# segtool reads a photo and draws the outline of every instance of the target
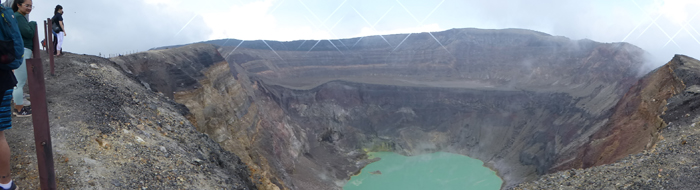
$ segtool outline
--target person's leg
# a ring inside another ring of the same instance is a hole
[[[5,131],[0,131],[0,183],[5,184],[10,183],[11,179],[10,170],[10,149],[5,137],[4,132]]]
[[[10,162],[10,149],[5,137],[4,131],[11,128],[11,108],[10,102],[12,98],[12,94],[13,90],[10,89],[5,92],[0,105],[0,183],[5,184],[10,183],[11,179],[11,175],[10,171],[11,167]]]
[[[17,80],[17,84],[12,95],[13,95],[13,99],[15,104],[15,108],[18,112],[22,110],[24,103],[24,96],[23,98],[24,93],[23,89],[26,84],[27,80],[27,71],[26,60],[30,58],[31,55],[32,57],[32,51],[27,48],[24,48],[24,54],[22,63],[19,68],[14,71],[15,76]]]
[[[57,55],[61,55],[62,53],[62,46],[64,35],[64,34],[62,31],[58,33],[57,36],[58,40],[57,38],[57,53],[58,51]]]
[[[56,49],[57,49],[58,40],[57,39],[57,35],[56,33],[52,31],[53,37],[52,41],[53,45],[53,54],[56,55],[57,53]]]

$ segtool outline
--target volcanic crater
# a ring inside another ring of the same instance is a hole
[[[111,59],[150,88],[184,105],[189,109],[188,118],[199,131],[207,134],[225,149],[234,153],[247,165],[258,189],[340,189],[349,178],[372,160],[368,160],[365,153],[373,151],[393,151],[407,156],[440,151],[460,154],[481,160],[505,180],[503,188],[534,180],[544,174],[576,168],[583,168],[612,163],[621,158],[651,148],[658,140],[658,132],[667,125],[661,117],[668,99],[686,88],[682,81],[671,71],[656,70],[654,79],[640,80],[646,54],[643,50],[628,43],[601,43],[588,40],[575,40],[524,29],[485,30],[481,29],[454,29],[441,32],[392,35],[333,40],[310,40],[283,42],[263,41],[218,40],[185,46],[166,47]]]

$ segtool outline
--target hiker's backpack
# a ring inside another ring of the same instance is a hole
[[[13,70],[18,68],[22,62],[24,51],[24,46],[22,38],[15,18],[12,9],[1,5],[0,6],[0,69],[7,70]]]

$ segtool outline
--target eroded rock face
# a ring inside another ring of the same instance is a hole
[[[133,74],[155,90],[162,93],[168,97],[173,98],[175,92],[186,91],[193,89],[200,88],[199,80],[204,79],[204,75],[201,71],[210,67],[214,64],[224,61],[217,51],[211,47],[196,46],[192,47],[186,47],[177,51],[150,51],[146,53],[139,53],[126,56],[120,56],[112,59],[127,72]]]
[[[256,189],[249,177],[248,167],[236,155],[224,150],[220,144],[211,140],[208,135],[197,132],[195,128],[183,115],[187,108],[144,87],[139,80],[128,74],[110,60],[95,56],[67,53],[56,59],[55,75],[48,75],[49,62],[44,61],[47,110],[50,123],[51,141],[48,145],[52,147],[56,186],[67,189],[232,189],[249,190]],[[32,119],[13,118],[13,128],[5,133],[12,152],[12,177],[22,189],[40,189],[40,181],[36,155]],[[41,117],[40,109],[34,108],[35,113],[34,118]],[[41,51],[41,60],[48,60],[48,55]],[[36,103],[37,99],[30,99]]]
[[[698,83],[700,75],[700,61],[683,55],[676,55],[670,62],[648,74],[635,84],[619,103],[610,121],[605,128],[597,132],[580,155],[592,158],[578,164],[596,165],[605,164],[601,166],[584,169],[563,171],[543,176],[536,181],[520,184],[512,189],[698,189],[700,183],[696,178],[700,175],[697,171],[700,160],[697,156],[700,152],[700,110],[696,109],[699,104]]]
[[[586,148],[580,154],[583,158],[579,164],[573,167],[589,167],[604,164],[608,164],[620,159],[630,154],[637,153],[645,149],[650,149],[658,140],[659,131],[667,125],[661,117],[666,109],[667,102],[666,100],[677,94],[682,92],[686,87],[682,79],[677,76],[674,72],[683,63],[679,60],[669,62],[638,81],[625,95],[617,105],[614,113],[607,124],[593,135]],[[675,59],[682,59],[678,55]]]
[[[198,44],[169,50],[159,50],[118,57],[111,59],[125,69],[141,79],[144,84],[186,106],[188,110],[185,114],[192,124],[196,126],[199,131],[207,134],[225,149],[234,153],[247,165],[250,173],[250,179],[254,182],[258,189],[282,189],[286,188],[285,182],[276,176],[283,176],[287,173],[278,172],[274,157],[268,155],[265,144],[269,134],[277,134],[272,125],[263,121],[260,113],[264,111],[263,117],[269,117],[270,109],[260,110],[259,106],[262,102],[253,102],[254,91],[252,83],[245,77],[237,80],[229,65],[219,54],[214,46],[202,44]],[[283,135],[277,139],[294,139],[290,136]],[[273,158],[273,162],[267,162],[268,158]],[[278,116],[273,119],[282,120]]]
[[[666,121],[672,121],[679,120],[687,124],[690,121],[684,121],[690,114],[686,116],[679,113],[694,113],[694,106],[683,104],[693,102],[688,99],[670,106],[673,111],[669,114],[665,114],[669,104],[667,100],[674,96],[679,97],[688,96],[697,89],[698,69],[698,60],[682,55],[676,55],[671,61],[642,78],[636,83],[617,105],[610,122],[603,129],[596,132],[592,137],[586,148],[578,154],[583,157],[582,163],[576,163],[580,167],[587,167],[611,163],[630,154],[636,153],[646,149],[651,149],[659,139],[661,129],[667,126]]]
[[[339,189],[352,174],[369,162],[363,158],[364,151],[394,151],[405,154],[416,154],[438,151],[454,152],[480,159],[499,172],[509,186],[556,170],[587,166],[580,163],[595,163],[594,158],[580,155],[591,143],[591,137],[603,137],[598,132],[616,121],[618,101],[637,80],[638,69],[642,64],[642,50],[626,43],[604,44],[586,40],[575,41],[532,31],[511,29],[500,30],[458,29],[428,34],[396,35],[325,41],[268,42],[270,47],[253,42],[217,47],[201,44],[157,51],[142,58],[127,56],[121,66],[140,77],[154,89],[189,107],[191,122],[229,150],[237,154],[252,170],[252,177],[260,189]],[[172,60],[158,61],[158,54],[171,54],[184,57]],[[617,154],[601,154],[605,160],[615,160]],[[171,68],[179,71],[159,72],[163,68]],[[605,150],[606,145],[595,150]],[[198,53],[189,53],[194,48]]]
[[[398,48],[387,45],[406,37],[401,35],[384,36],[388,43],[379,37],[337,40],[335,44],[357,43],[359,47],[338,50],[333,48],[325,49],[332,44],[324,41],[311,51],[292,51],[282,48],[273,52],[268,49],[241,49],[231,52],[233,47],[220,47],[221,52],[229,52],[227,60],[244,68],[286,112],[314,131],[322,131],[322,141],[343,150],[370,149],[378,147],[407,154],[441,151],[455,152],[480,159],[497,170],[509,186],[558,169],[576,167],[569,163],[585,161],[577,155],[590,141],[589,137],[608,123],[617,102],[636,80],[637,69],[642,63],[642,50],[625,43],[603,44],[586,40],[575,41],[526,30],[490,30],[462,29],[434,33],[440,44],[427,34],[413,34]],[[289,42],[280,47],[305,47]]]

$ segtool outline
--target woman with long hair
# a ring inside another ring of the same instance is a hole
[[[12,6],[15,18],[23,40],[25,49],[24,50],[23,62],[18,69],[14,72],[18,82],[16,87],[14,89],[13,96],[13,100],[15,104],[13,114],[18,117],[27,117],[31,116],[31,108],[28,106],[24,106],[24,93],[23,89],[27,81],[26,59],[32,58],[33,42],[36,29],[36,22],[29,22],[27,18],[33,7],[32,0],[15,0]]]
[[[54,11],[54,15],[52,19],[53,29],[54,34],[56,38],[55,52],[54,53],[58,56],[62,55],[62,46],[63,40],[66,35],[62,14],[63,14],[63,8],[61,5],[57,5]]]

